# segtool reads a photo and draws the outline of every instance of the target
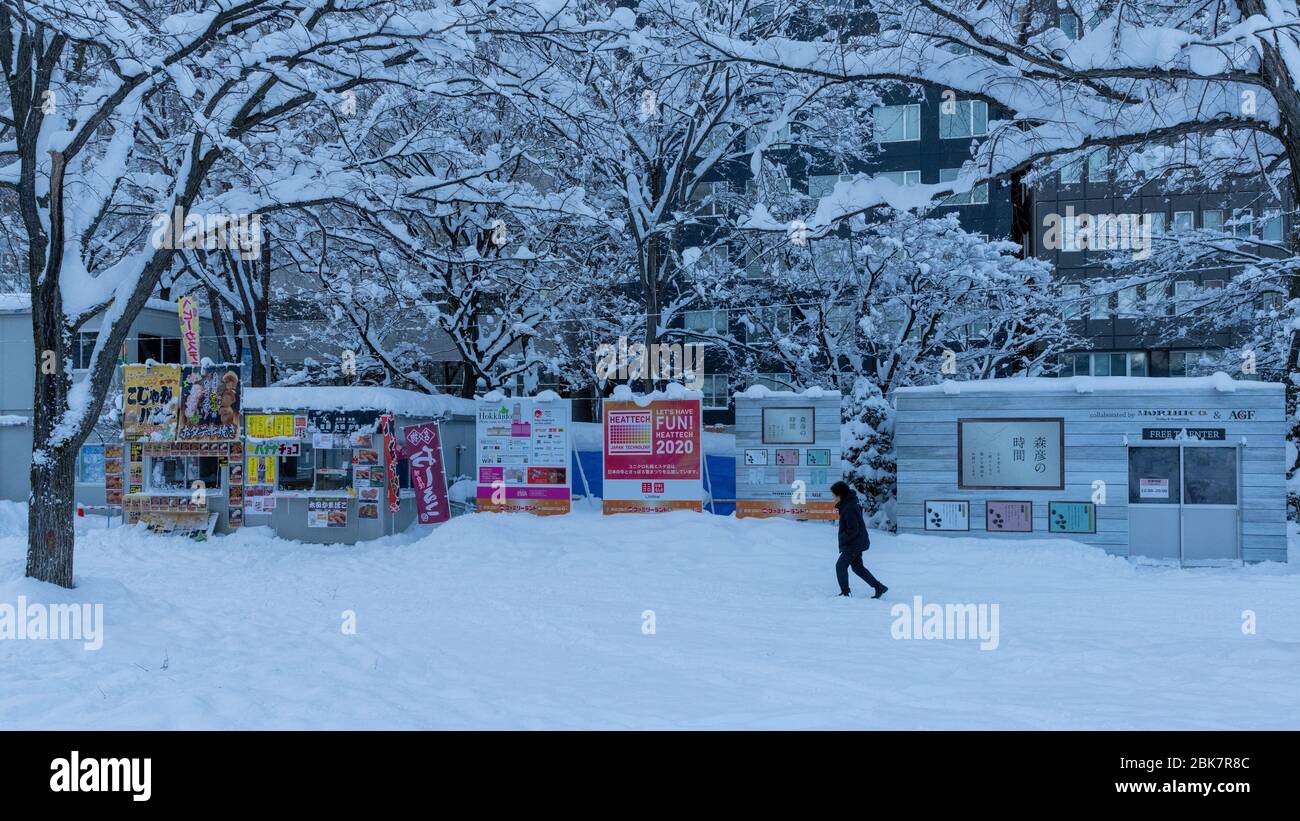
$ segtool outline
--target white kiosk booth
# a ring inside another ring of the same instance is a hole
[[[1068,538],[1096,545],[1114,554],[1204,564],[1287,560],[1285,504],[1285,396],[1282,384],[1234,380],[1222,373],[1200,378],[1081,377],[1069,378],[1013,378],[900,389],[895,395],[899,531],[1010,538]]]

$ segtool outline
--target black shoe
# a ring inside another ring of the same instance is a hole
[[[851,597],[851,592],[842,592],[838,594],[837,593],[837,597]]]
[[[873,599],[878,599],[882,597],[887,592],[888,588],[882,584],[878,587],[876,589]]]

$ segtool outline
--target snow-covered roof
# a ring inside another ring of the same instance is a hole
[[[27,293],[0,293],[0,312],[29,313],[31,309],[31,295]],[[178,306],[176,302],[155,298],[151,298],[146,301],[145,308],[174,314],[178,314]],[[211,318],[211,310],[200,303],[199,308],[200,315],[205,318]]]
[[[290,387],[245,388],[243,392],[243,407],[246,412],[288,412],[301,410],[378,411],[413,417],[435,417],[453,415],[475,416],[476,410],[475,401],[441,394],[428,394],[388,387],[358,386],[288,386]]]
[[[840,399],[842,394],[838,391],[825,389],[818,387],[810,387],[800,391],[791,391],[773,390],[761,385],[752,385],[744,391],[733,394],[735,398],[756,399],[772,398],[776,399],[785,398],[823,399]]]
[[[704,399],[702,390],[690,389],[678,382],[669,382],[663,391],[658,390],[647,393],[634,393],[630,387],[622,384],[615,386],[610,398],[616,401],[632,401],[642,406],[649,405],[652,401],[669,400]]]
[[[0,415],[0,427],[14,427],[27,425],[30,421],[27,416],[15,415]]]
[[[911,395],[946,395],[1019,393],[1036,394],[1071,393],[1182,393],[1285,392],[1281,383],[1233,379],[1221,371],[1212,375],[1201,377],[1102,377],[1082,376],[1063,378],[1045,377],[1009,378],[963,381],[945,381],[938,385],[899,388],[896,393]]]

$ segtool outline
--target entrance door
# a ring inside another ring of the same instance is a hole
[[[1162,559],[1181,559],[1180,513],[1181,503],[1181,448],[1176,446],[1144,446],[1129,448],[1129,536],[1130,554]]]
[[[1239,557],[1239,489],[1238,452],[1235,447],[1213,446],[1187,446],[1183,449],[1183,560],[1192,562],[1236,561]]]
[[[1236,447],[1209,445],[1198,442],[1180,442],[1167,445],[1135,446],[1129,448],[1129,533],[1130,555],[1204,564],[1234,562],[1240,559],[1239,453]]]

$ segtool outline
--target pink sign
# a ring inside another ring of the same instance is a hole
[[[178,302],[181,335],[187,364],[200,365],[199,328],[198,308],[196,301],[191,296],[182,296]]]
[[[438,425],[435,421],[406,427],[403,431],[404,455],[409,459],[411,482],[416,495],[417,521],[421,524],[441,523],[450,520],[450,512]]]

